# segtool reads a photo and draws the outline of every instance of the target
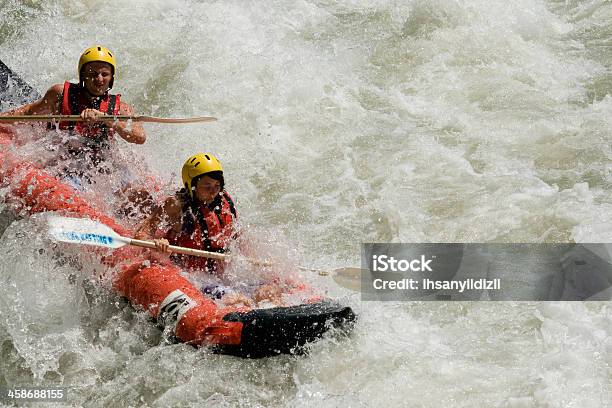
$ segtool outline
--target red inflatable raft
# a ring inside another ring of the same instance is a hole
[[[115,251],[107,262],[114,271],[113,289],[119,294],[129,299],[132,305],[145,310],[165,327],[171,327],[176,337],[181,341],[197,346],[212,346],[217,352],[255,358],[287,353],[301,353],[306,344],[319,338],[331,327],[342,327],[348,333],[356,316],[349,307],[326,301],[288,307],[279,307],[267,309],[219,308],[213,300],[204,295],[181,274],[179,268],[171,264],[151,264],[141,250],[120,249]],[[104,223],[121,235],[130,236],[132,232],[121,225],[114,219],[96,210],[72,188],[31,163],[18,160],[10,154],[13,141],[11,127],[0,125],[0,183],[10,188],[9,196],[20,212],[35,213],[52,211],[67,215],[93,219]],[[36,93],[18,78],[0,60],[0,95],[3,109],[8,109],[7,103],[17,105],[33,99]]]

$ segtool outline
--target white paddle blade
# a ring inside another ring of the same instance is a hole
[[[118,248],[124,246],[128,241],[124,238],[120,236],[107,226],[103,224],[87,219],[71,218],[56,216],[51,216],[48,221],[49,229],[49,233],[57,240],[63,242],[101,246],[109,248]]]

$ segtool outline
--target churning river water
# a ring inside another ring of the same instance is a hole
[[[361,242],[612,242],[612,3],[605,0],[519,0],[511,2],[496,0],[203,1],[191,0],[75,1],[0,0],[0,59],[39,92],[65,80],[75,80],[78,55],[96,42],[112,48],[118,60],[115,88],[140,114],[169,117],[213,115],[220,121],[203,125],[145,125],[148,137],[145,145],[118,145],[136,168],[145,169],[169,185],[180,183],[180,165],[194,152],[209,151],[221,158],[242,222],[264,249],[278,257],[288,254],[292,263],[322,268],[359,265]],[[5,214],[1,221],[7,225],[0,242],[0,387],[52,383],[69,387],[68,406],[223,407],[379,407],[612,407],[612,310],[606,302],[361,302],[359,294],[338,287],[329,277],[305,276],[322,291],[352,306],[360,317],[350,339],[323,338],[306,356],[248,360],[218,355],[179,344],[167,344],[150,320],[101,287],[91,287],[86,275],[93,267],[49,257],[35,221],[11,218]]]

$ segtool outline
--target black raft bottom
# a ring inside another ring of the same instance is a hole
[[[236,312],[225,315],[223,320],[233,322],[243,322],[241,345],[225,345],[215,347],[215,352],[249,358],[260,358],[284,354],[303,354],[306,350],[305,345],[319,338],[332,327],[340,328],[347,333],[352,329],[356,316],[350,307],[340,305],[336,303],[327,301],[317,303],[286,307],[281,307],[266,309],[257,309],[246,313]]]
[[[17,75],[13,72],[0,60],[0,112],[10,108],[34,101],[40,97],[40,95]]]

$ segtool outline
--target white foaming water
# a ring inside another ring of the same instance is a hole
[[[76,60],[83,49],[99,41],[115,51],[119,64],[116,90],[142,114],[162,116],[215,115],[221,120],[207,125],[145,125],[149,139],[144,146],[120,144],[168,184],[179,184],[178,174],[182,161],[195,151],[211,151],[221,159],[243,223],[292,249],[308,266],[331,267],[359,263],[359,242],[555,242],[612,240],[610,149],[612,106],[610,2],[595,1],[351,1],[230,3],[190,1],[22,2],[6,0],[0,8],[0,52],[3,61],[38,90],[76,76]],[[37,249],[50,246],[28,234],[37,223],[21,221],[7,229],[0,246],[3,261],[0,309],[0,386],[58,380],[71,387],[73,404],[91,406],[239,406],[396,406],[604,407],[612,400],[610,378],[612,313],[606,303],[367,303],[321,279],[315,282],[353,306],[361,317],[350,340],[327,339],[313,346],[310,356],[250,361],[214,355],[182,345],[165,345],[151,323],[103,289],[88,288],[80,271],[66,262],[60,267]]]

